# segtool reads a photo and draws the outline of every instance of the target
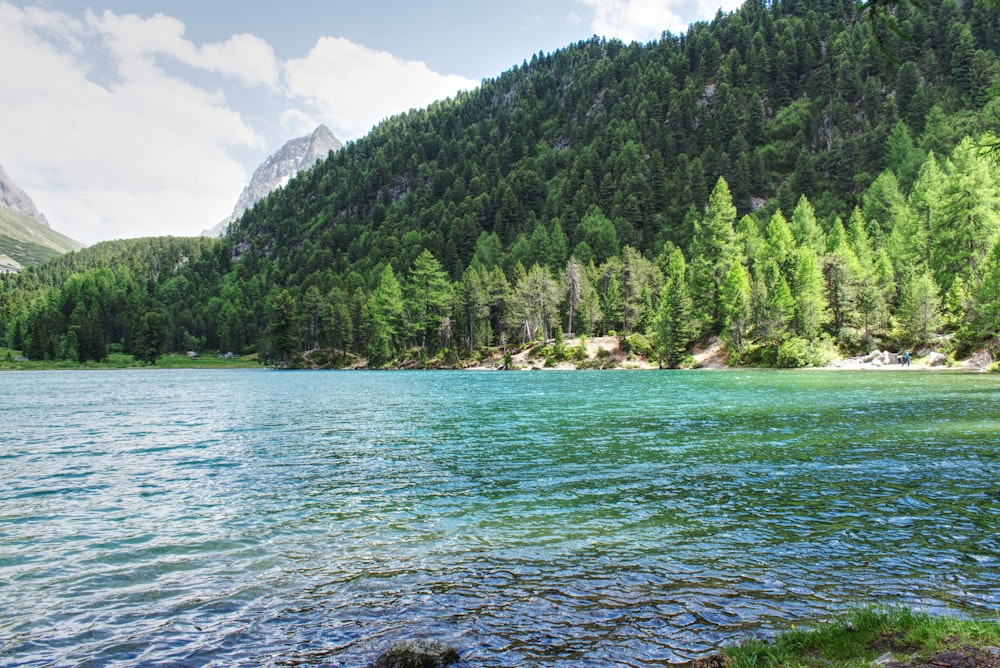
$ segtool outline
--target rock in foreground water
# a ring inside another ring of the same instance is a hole
[[[436,668],[460,661],[456,650],[447,644],[435,640],[421,639],[406,639],[398,642],[381,654],[371,666],[371,668]]]

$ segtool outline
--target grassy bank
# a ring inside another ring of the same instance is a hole
[[[832,667],[857,667],[879,665],[901,668],[905,666],[935,666],[945,668],[963,666],[1000,666],[1000,624],[998,620],[980,621],[934,616],[905,609],[859,608],[828,624],[811,629],[793,629],[780,635],[772,643],[754,640],[725,649],[722,654],[697,663],[704,665],[735,668]]]
[[[111,353],[106,361],[100,362],[89,361],[82,363],[71,360],[61,360],[19,361],[20,352],[0,347],[0,370],[59,370],[149,368],[166,368],[170,369],[187,368],[210,369],[261,368],[256,355],[227,359],[222,359],[215,351],[205,351],[194,358],[189,358],[185,353],[173,353],[160,356],[154,366],[137,360],[132,355],[121,353]]]

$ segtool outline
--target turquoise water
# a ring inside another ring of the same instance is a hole
[[[723,644],[812,622],[856,603],[886,603],[994,617],[1000,605],[1000,380],[997,376],[878,372],[313,372],[151,371],[0,373],[4,438],[0,447],[0,665],[362,666],[399,637],[428,636],[452,643],[469,666],[660,665],[702,655]]]

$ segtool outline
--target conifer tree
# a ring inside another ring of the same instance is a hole
[[[829,320],[829,310],[825,290],[825,281],[815,252],[809,246],[798,249],[794,287],[796,329],[801,336],[807,339],[815,339],[820,333],[821,329]]]
[[[401,286],[396,278],[391,264],[387,264],[381,274],[379,284],[368,300],[365,313],[367,326],[367,353],[371,361],[377,364],[383,364],[391,360],[397,353],[399,340],[402,334],[405,323],[405,313]]]
[[[952,166],[943,186],[940,214],[932,219],[931,236],[931,265],[936,283],[947,292],[955,277],[961,276],[969,285],[977,286],[981,279],[981,267],[987,255],[1000,235],[1000,183],[994,174],[992,165],[979,154],[978,148],[971,139],[966,139],[955,149],[950,162]]]
[[[453,295],[450,283],[441,263],[425,248],[416,258],[408,277],[405,304],[408,315],[410,334],[423,351],[435,340],[435,336],[444,319],[449,316]]]
[[[691,288],[697,317],[703,332],[719,331],[724,322],[724,314],[719,293],[732,265],[739,261],[734,228],[737,212],[728,185],[720,176],[709,198],[704,215],[695,222],[695,232],[691,244]]]
[[[725,332],[732,337],[733,342],[738,350],[743,350],[748,332],[748,326],[751,314],[751,290],[749,277],[745,268],[740,262],[734,262],[731,266],[721,289],[720,298],[725,316]]]
[[[655,322],[657,345],[661,363],[672,368],[681,364],[685,356],[687,348],[697,331],[697,325],[693,316],[693,306],[687,283],[687,267],[682,251],[672,244],[668,243],[663,252],[667,256],[665,283],[660,299],[660,303]]]
[[[940,290],[929,270],[911,273],[902,287],[897,318],[904,332],[913,343],[928,342],[941,325],[942,319]]]

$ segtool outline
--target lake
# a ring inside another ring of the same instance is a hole
[[[821,621],[850,606],[875,602],[995,619],[1000,599],[1000,376],[911,372],[323,372],[130,370],[0,373],[3,438],[0,448],[0,665],[120,666],[365,665],[397,639],[423,635],[453,644],[469,666],[650,666],[701,656],[722,645]]]

